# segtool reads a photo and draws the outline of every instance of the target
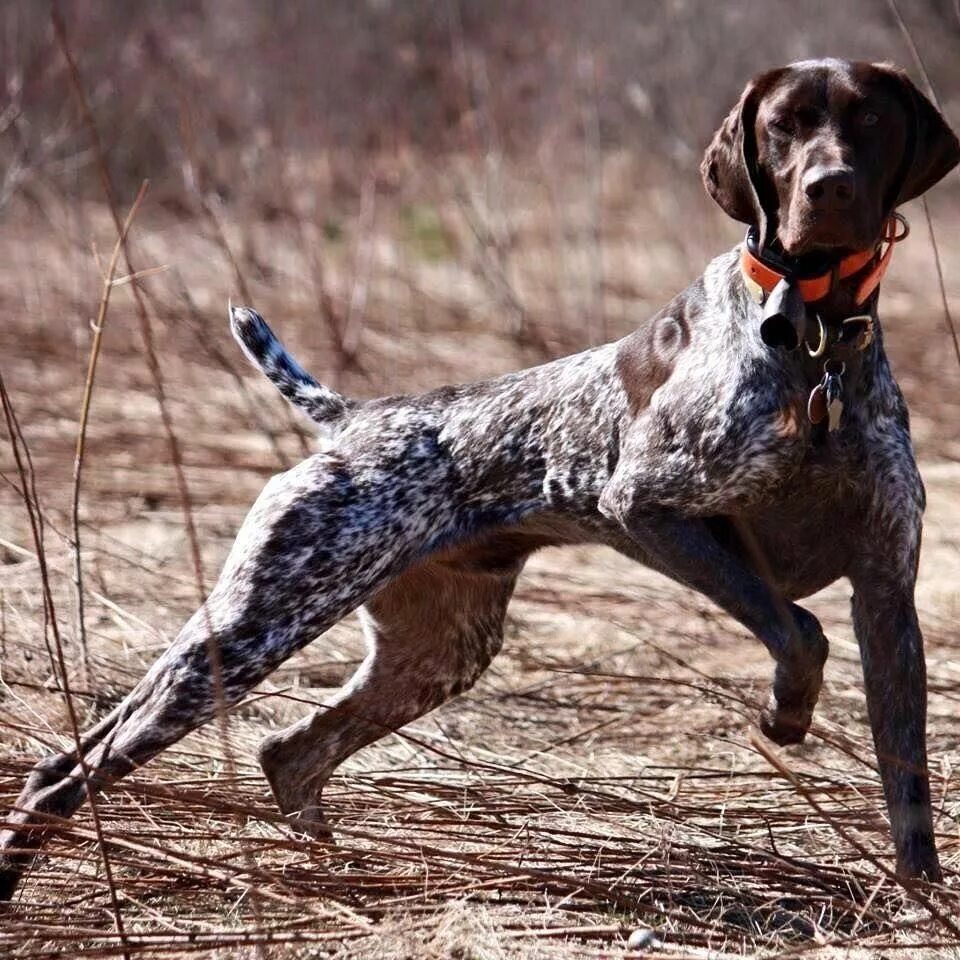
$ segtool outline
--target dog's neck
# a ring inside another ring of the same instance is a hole
[[[750,295],[764,309],[760,335],[769,349],[785,353],[784,360],[794,367],[806,383],[806,410],[812,427],[811,440],[817,445],[842,424],[844,403],[866,401],[873,370],[883,354],[877,314],[880,282],[890,259],[893,244],[907,233],[903,220],[891,218],[884,225],[883,235],[870,249],[852,253],[846,251],[797,258],[758,245],[754,231],[749,232],[740,253],[740,274]],[[898,236],[896,225],[903,222],[904,230]]]
[[[761,243],[758,228],[750,227],[741,250],[741,270],[746,284],[755,301],[763,304],[774,289],[785,281],[797,290],[814,320],[837,327],[850,317],[875,312],[877,291],[891,259],[893,246],[909,234],[909,226],[901,215],[895,212],[884,220],[881,234],[873,244],[864,250],[814,253],[794,257],[784,252],[778,240],[766,245]]]

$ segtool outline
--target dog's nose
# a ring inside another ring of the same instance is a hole
[[[802,183],[806,195],[816,209],[841,210],[849,208],[855,198],[855,181],[853,171],[846,167],[829,167],[818,165],[808,170],[804,175]]]

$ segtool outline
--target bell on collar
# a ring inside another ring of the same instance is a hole
[[[799,346],[806,327],[806,306],[798,285],[784,278],[771,291],[764,306],[763,318],[760,329],[761,338],[766,345],[772,347],[783,347],[790,351]]]

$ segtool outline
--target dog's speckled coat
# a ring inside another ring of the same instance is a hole
[[[370,652],[352,680],[329,705],[262,744],[261,763],[282,810],[316,836],[330,832],[319,804],[322,788],[340,762],[364,745],[413,720],[473,684],[500,649],[505,610],[527,555],[546,544],[589,542],[608,544],[711,598],[765,643],[776,664],[771,702],[760,720],[765,733],[782,744],[802,740],[818,696],[828,646],[814,616],[792,602],[845,575],[854,583],[853,617],[863,652],[867,697],[902,875],[938,878],[926,772],[924,661],[913,598],[924,494],[911,449],[906,409],[886,359],[880,334],[847,372],[844,419],[837,433],[817,432],[805,415],[805,400],[821,369],[802,354],[769,349],[760,339],[761,310],[746,293],[735,250],[716,259],[690,288],[623,341],[483,383],[357,404],[318,384],[288,356],[256,312],[234,307],[232,329],[251,359],[328,433],[324,450],[268,482],[246,519],[210,597],[122,704],[83,737],[85,758],[99,785],[122,776],[215,715],[214,686],[208,661],[208,630],[219,648],[225,700],[232,705],[281,662],[360,606]],[[85,795],[77,755],[70,751],[37,764],[0,839],[0,895],[11,895],[48,818],[72,815]],[[804,80],[853,84],[859,66],[827,61],[790,68]],[[708,154],[708,186],[717,194],[717,160],[738,128],[728,120]],[[834,308],[850,314],[841,289]]]

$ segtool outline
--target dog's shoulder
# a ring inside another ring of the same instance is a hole
[[[630,409],[634,416],[648,406],[654,393],[678,370],[687,371],[697,380],[736,376],[738,367],[749,361],[762,360],[759,336],[750,326],[754,307],[738,277],[738,250],[734,249],[710,262],[704,272],[689,286],[617,344],[616,368],[630,401]]]

